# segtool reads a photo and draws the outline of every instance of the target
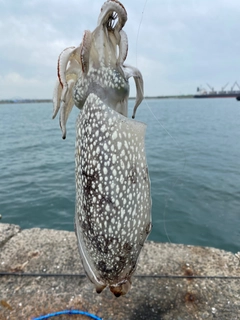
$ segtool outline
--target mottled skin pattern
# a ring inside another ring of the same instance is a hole
[[[116,295],[124,294],[130,286],[132,274],[136,267],[138,256],[151,227],[150,218],[151,201],[150,196],[150,187],[144,147],[145,124],[131,120],[117,113],[106,105],[94,94],[90,94],[77,120],[76,167],[76,181],[77,185],[76,206],[76,228],[81,256],[85,256],[89,266],[85,265],[89,277],[96,285],[99,293],[107,284]]]
[[[76,132],[76,201],[75,227],[80,254],[85,270],[89,278],[94,284],[99,294],[107,285],[115,295],[119,296],[127,293],[131,286],[131,277],[135,270],[140,251],[151,229],[151,208],[150,185],[145,153],[144,141],[146,125],[142,123],[127,118],[129,89],[128,78],[133,76],[136,84],[137,96],[132,118],[143,97],[143,82],[141,73],[138,69],[124,64],[127,55],[128,47],[127,36],[122,29],[127,19],[127,13],[122,4],[116,0],[108,0],[102,7],[98,21],[97,27],[93,32],[85,31],[83,40],[79,47],[71,47],[66,49],[60,54],[58,62],[58,78],[54,93],[54,118],[60,109],[60,123],[64,140],[66,136],[66,123],[74,103],[81,111],[77,119]]]

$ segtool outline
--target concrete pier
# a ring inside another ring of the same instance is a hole
[[[19,226],[0,223],[0,273],[6,272],[12,274],[0,275],[0,320],[32,319],[41,315],[66,309],[78,309],[90,312],[106,320],[179,320],[206,319],[235,320],[240,319],[240,256],[219,249],[191,246],[149,242],[144,245],[130,292],[125,296],[116,299],[107,288],[99,296],[95,291],[93,286],[85,276],[78,252],[75,234],[71,232],[36,228],[32,229],[21,230]],[[72,316],[58,316],[53,319],[88,319],[84,316],[77,315]],[[35,276],[16,275],[16,273],[25,273],[42,274]],[[187,278],[187,276],[197,276],[201,278]],[[67,275],[81,274],[77,276],[67,276]],[[49,277],[48,274],[58,274]]]

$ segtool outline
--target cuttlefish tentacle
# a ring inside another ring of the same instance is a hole
[[[138,69],[125,64],[128,51],[128,42],[127,35],[122,29],[127,20],[127,13],[123,5],[118,0],[107,0],[102,7],[95,30],[84,32],[82,43],[77,47],[69,47],[60,54],[58,62],[58,78],[54,91],[54,103],[53,118],[60,111],[60,125],[64,139],[66,135],[66,122],[74,104],[81,110],[76,123],[76,202],[75,227],[81,259],[87,275],[99,294],[107,285],[115,296],[124,295],[129,291],[141,249],[151,229],[151,207],[150,184],[146,160],[144,140],[146,125],[128,118],[129,78],[133,76],[136,87],[136,100],[133,112],[134,119],[136,111],[143,98],[143,81],[141,73]]]

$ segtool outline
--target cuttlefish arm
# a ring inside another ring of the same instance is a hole
[[[59,78],[57,78],[56,83],[54,88],[53,99],[53,114],[52,118],[53,120],[56,116],[60,108],[61,102],[62,87],[60,83]]]
[[[89,51],[91,44],[91,32],[87,30],[84,33],[83,40],[79,47],[70,47],[63,50],[58,59],[58,64],[57,68],[58,72],[58,78],[55,86],[53,98],[53,114],[52,118],[54,119],[61,108],[59,121],[62,131],[62,138],[65,139],[66,137],[66,124],[70,113],[74,104],[74,101],[72,95],[73,88],[78,78],[81,77],[88,72],[89,64]]]
[[[117,62],[121,67],[126,59],[128,51],[128,40],[127,35],[122,29],[120,32],[121,41],[119,43],[119,56]]]
[[[117,13],[117,19],[118,17],[117,24],[113,27],[115,28],[112,28],[115,33],[119,33],[122,29],[124,26],[127,20],[127,13],[125,8],[119,1],[115,0],[109,0],[105,2],[101,8],[101,11],[98,18],[98,22],[97,25],[100,26],[105,25],[103,24],[108,24],[108,28],[112,26],[112,20],[115,20],[115,18],[112,14],[113,12]]]
[[[135,81],[137,95],[133,115],[134,118],[136,111],[143,98],[143,83],[141,73],[134,67],[122,65],[127,57],[128,47],[128,42],[127,35],[122,29],[127,20],[127,14],[123,5],[120,2],[111,0],[104,3],[98,21],[97,29],[92,32],[88,30],[84,31],[83,39],[79,47],[70,47],[65,49],[60,55],[58,61],[58,80],[54,91],[53,106],[53,119],[61,108],[59,123],[62,130],[62,138],[66,139],[66,123],[74,102],[74,104],[81,110],[89,93],[98,91],[99,96],[114,109],[127,117],[128,101],[128,95],[127,84],[129,77],[133,76]],[[124,96],[114,99],[113,94],[109,93],[109,88],[119,87],[119,83]],[[123,72],[124,80],[122,79],[120,84],[121,74],[117,74]],[[76,91],[73,95],[73,102],[71,99],[72,90]],[[72,81],[72,79],[77,85],[77,90]],[[96,80],[101,76],[104,80]],[[111,10],[108,9],[111,4]]]
[[[67,66],[67,65],[72,54],[75,50],[77,48],[73,47],[69,47],[62,51],[62,52],[59,57],[58,62],[58,76],[60,84],[62,87],[61,101],[65,101],[66,94],[68,89],[68,86],[66,77],[65,73]]]
[[[128,80],[131,77],[133,77],[135,82],[136,88],[136,99],[135,106],[134,106],[132,118],[134,119],[135,117],[136,111],[138,107],[142,101],[144,97],[143,80],[141,72],[136,68],[128,65],[123,65],[122,68],[125,76]]]
[[[55,118],[61,106],[62,101],[63,103],[62,108],[65,107],[65,103],[68,103],[68,98],[70,97],[69,94],[72,95],[72,92],[70,92],[72,89],[70,85],[72,80],[76,80],[73,82],[75,83],[77,78],[81,75],[80,62],[80,55],[79,48],[72,47],[64,50],[60,55],[58,61],[58,77],[55,85],[53,97],[53,114],[52,118]],[[62,93],[64,87],[64,94]],[[68,96],[66,99],[66,94]]]
[[[63,101],[63,105],[62,106],[59,120],[61,129],[62,131],[62,138],[65,139],[66,137],[66,123],[70,113],[74,105],[74,102],[72,96],[72,91],[74,84],[75,86],[75,81],[73,80],[69,80],[68,83],[68,90],[67,92],[65,101]]]
[[[80,46],[80,57],[83,76],[87,74],[89,69],[89,60],[90,52],[92,41],[92,35],[91,31],[87,30],[85,30],[82,42]]]

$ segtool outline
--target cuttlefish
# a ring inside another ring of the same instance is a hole
[[[76,197],[75,228],[81,259],[88,278],[95,286],[99,294],[107,285],[116,297],[127,293],[131,286],[131,277],[136,269],[138,257],[145,241],[151,230],[151,205],[150,184],[144,144],[146,124],[128,118],[129,77],[133,77],[136,85],[136,99],[132,117],[134,119],[137,108],[143,99],[143,81],[141,73],[138,69],[125,64],[128,50],[128,40],[123,28],[127,20],[127,13],[123,5],[118,0],[109,0],[103,4],[95,31],[85,31],[80,46],[67,48],[59,55],[57,70],[58,75],[53,100],[54,105],[53,119],[60,109],[60,124],[63,139],[66,139],[66,122],[74,104],[81,110],[76,123],[76,151],[75,155]]]

